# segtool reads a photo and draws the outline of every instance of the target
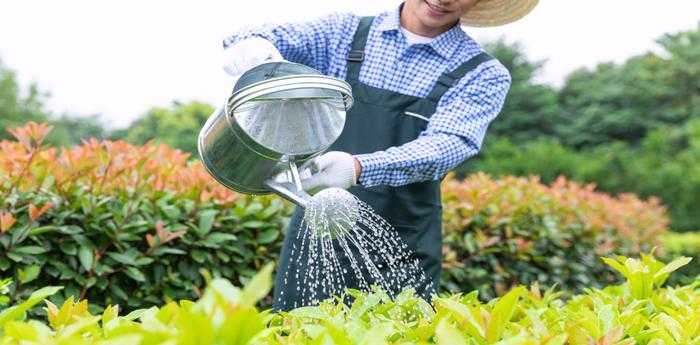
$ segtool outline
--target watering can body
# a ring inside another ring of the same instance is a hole
[[[227,103],[216,109],[199,133],[198,142],[199,155],[208,172],[219,182],[228,188],[242,193],[260,195],[274,192],[298,204],[303,204],[304,193],[300,190],[299,174],[296,165],[322,153],[339,137],[344,127],[346,112],[352,104],[351,86],[341,80],[325,76],[313,69],[306,66],[285,61],[268,63],[253,68],[239,78]],[[275,177],[285,175],[297,184],[275,182]]]

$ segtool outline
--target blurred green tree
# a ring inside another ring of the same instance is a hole
[[[104,138],[108,133],[97,115],[89,116],[74,116],[65,114],[60,116],[55,116],[44,106],[49,94],[41,91],[35,83],[31,83],[26,89],[22,89],[15,72],[6,66],[0,60],[0,140],[7,139],[11,136],[5,129],[9,127],[16,127],[30,121],[50,123],[54,128],[47,139],[47,143],[56,146],[71,146],[91,137]]]
[[[195,154],[197,151],[197,136],[201,128],[214,110],[210,105],[200,102],[194,101],[184,104],[174,101],[171,107],[154,107],[124,130],[115,132],[112,136],[114,138],[121,138],[136,144],[142,144],[150,140],[165,143],[171,146]]]
[[[486,45],[485,49],[500,61],[511,73],[512,83],[509,93],[503,108],[497,119],[492,122],[489,129],[489,136],[497,138],[504,137],[515,143],[520,143],[545,136],[552,137],[556,135],[555,126],[561,120],[556,91],[553,87],[538,83],[536,79],[544,64],[544,61],[531,61],[526,55],[522,46],[516,43],[512,44],[507,43],[502,39]]]
[[[665,35],[657,40],[659,47],[658,52],[652,52],[631,58],[622,64],[607,63],[599,64],[592,70],[580,69],[569,75],[559,94],[559,103],[562,109],[563,120],[557,124],[557,135],[564,144],[578,148],[588,147],[619,140],[638,145],[649,131],[668,125],[679,125],[700,114],[700,23],[697,29],[679,33]]]
[[[109,132],[104,126],[98,115],[84,116],[78,116],[62,115],[61,117],[51,120],[51,124],[54,128],[47,139],[50,144],[57,146],[71,146],[79,143],[87,139],[92,138],[103,139],[109,137]]]
[[[44,102],[47,95],[40,92],[36,84],[32,83],[24,91],[20,86],[14,71],[5,66],[0,59],[0,140],[9,138],[11,135],[4,130],[8,127],[14,127],[29,121],[44,122],[48,121],[48,114],[44,107]]]

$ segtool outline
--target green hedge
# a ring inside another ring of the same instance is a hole
[[[657,237],[666,232],[667,221],[664,208],[654,198],[644,202],[630,193],[614,197],[595,191],[593,186],[580,184],[560,178],[550,185],[543,185],[537,177],[524,178],[508,176],[496,180],[480,172],[461,181],[450,179],[443,183],[445,249],[443,287],[455,292],[478,290],[483,297],[492,298],[513,286],[538,282],[546,287],[556,284],[569,291],[578,292],[589,285],[598,287],[615,282],[615,275],[596,258],[616,252],[625,255],[633,255],[661,244]]]
[[[291,206],[274,197],[249,197],[230,192],[213,181],[198,162],[189,162],[189,155],[162,145],[133,146],[123,142],[91,141],[62,151],[42,146],[42,139],[50,129],[45,126],[33,124],[13,131],[17,141],[0,141],[0,276],[15,278],[9,295],[13,301],[25,298],[40,286],[63,285],[63,291],[52,297],[57,304],[69,296],[90,299],[94,311],[107,304],[119,304],[127,310],[198,296],[204,286],[202,271],[243,284],[266,263],[276,260]],[[594,258],[614,252],[628,254],[652,246],[657,235],[667,230],[664,210],[654,200],[642,201],[630,195],[615,198],[595,192],[589,187],[567,182],[546,186],[534,180],[513,178],[494,180],[485,175],[475,175],[464,182],[449,179],[444,185],[445,233],[443,289],[465,291],[478,290],[484,300],[501,294],[511,286],[538,281],[546,287],[556,283],[575,292],[583,286],[597,286],[613,281],[615,276]]]
[[[221,279],[212,280],[202,298],[195,302],[183,301],[133,312],[121,317],[118,306],[109,306],[99,315],[89,313],[86,301],[68,300],[61,306],[46,302],[47,318],[27,320],[23,313],[61,288],[47,287],[34,292],[27,300],[0,313],[0,344],[122,344],[126,345],[175,344],[290,344],[393,344],[548,345],[635,345],[696,345],[700,343],[700,294],[697,285],[674,288],[661,288],[663,283],[673,271],[689,262],[690,258],[679,258],[666,265],[650,256],[643,255],[641,259],[620,257],[602,259],[626,278],[624,284],[598,289],[587,289],[585,293],[565,300],[560,292],[552,289],[542,291],[538,285],[516,287],[499,298],[483,303],[478,299],[476,292],[437,297],[432,300],[435,309],[408,291],[391,300],[383,291],[366,292],[346,291],[355,298],[351,306],[340,303],[341,298],[326,300],[318,306],[300,308],[278,314],[255,309],[255,302],[271,289],[271,265],[267,267],[242,290]]]
[[[12,273],[20,285],[11,295],[16,298],[46,284],[59,284],[65,286],[62,297],[77,296],[103,304],[119,304],[128,309],[140,308],[165,302],[197,296],[204,283],[200,270],[205,269],[217,277],[225,277],[242,284],[265,263],[276,259],[280,243],[280,229],[283,225],[285,208],[280,200],[268,198],[242,198],[232,205],[224,206],[209,202],[197,204],[191,200],[160,192],[148,197],[142,195],[126,198],[106,195],[92,195],[79,190],[63,197],[32,192],[17,193],[4,200],[16,214],[23,214],[13,230],[0,236],[4,254],[0,254],[0,271]],[[27,211],[28,205],[46,203],[55,205],[38,219],[32,221]]]
[[[600,190],[609,193],[632,192],[644,197],[658,196],[669,209],[669,215],[672,221],[671,226],[675,231],[689,231],[696,230],[700,221],[700,214],[697,210],[697,206],[700,202],[700,178],[697,172],[700,168],[700,119],[693,119],[681,126],[660,128],[651,132],[637,146],[622,142],[614,142],[580,150],[570,148],[553,139],[540,139],[521,144],[513,142],[506,138],[489,138],[478,158],[468,161],[458,169],[461,176],[468,176],[476,172],[485,172],[497,177],[512,175],[524,176],[533,175],[540,176],[545,183],[551,183],[561,174],[577,181],[596,184]]]
[[[700,232],[696,232],[678,233],[670,232],[662,236],[663,248],[662,257],[666,259],[681,256],[685,256],[694,258],[692,263],[678,270],[669,280],[669,284],[689,284],[695,281],[700,281]]]
[[[237,195],[216,184],[198,163],[188,163],[188,155],[161,145],[132,146],[123,142],[91,142],[61,151],[41,146],[41,140],[50,128],[35,124],[13,131],[18,138],[16,142],[1,141],[0,168],[0,257],[0,276],[12,276],[18,284],[13,285],[10,295],[13,300],[22,299],[41,285],[64,285],[63,292],[54,296],[56,304],[69,296],[89,299],[98,305],[119,304],[126,309],[134,309],[179,299],[197,297],[204,285],[201,269],[243,285],[264,263],[275,260],[280,247],[281,232],[290,208],[277,198]]]

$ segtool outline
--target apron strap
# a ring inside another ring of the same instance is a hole
[[[347,76],[346,80],[351,83],[358,82],[360,69],[365,55],[364,51],[369,33],[370,27],[375,17],[362,17],[353,39],[352,47],[347,57]]]
[[[492,56],[485,52],[481,52],[481,53],[473,57],[452,71],[445,73],[439,77],[433,89],[426,98],[436,103],[437,104],[442,96],[458,81],[481,64],[482,63],[494,59]]]

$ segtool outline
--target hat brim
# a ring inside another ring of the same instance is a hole
[[[537,5],[540,0],[481,0],[465,14],[461,18],[461,24],[466,26],[479,27],[490,27],[503,25],[517,21],[532,11]]]

